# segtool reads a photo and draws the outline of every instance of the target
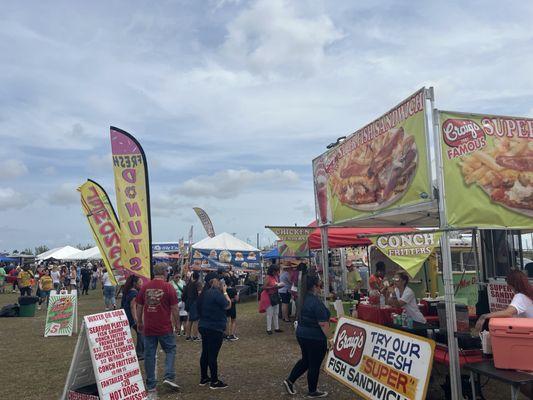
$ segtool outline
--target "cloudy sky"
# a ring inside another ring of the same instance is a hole
[[[46,1],[4,2],[0,21],[0,250],[93,242],[75,189],[89,177],[101,183],[114,199],[108,126],[115,125],[137,136],[148,157],[152,198],[153,236],[155,241],[172,241],[186,235],[191,224],[195,226],[195,239],[201,239],[204,233],[191,207],[202,206],[210,215],[217,232],[235,232],[240,239],[254,241],[259,232],[262,245],[271,240],[264,224],[307,224],[315,217],[310,163],[331,141],[364,125],[424,85],[434,86],[438,108],[528,116],[533,114],[533,57],[532,2],[519,1],[361,1],[208,0],[204,1]]]

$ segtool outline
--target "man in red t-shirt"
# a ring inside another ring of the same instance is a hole
[[[175,382],[175,371],[174,364],[176,352],[176,343],[173,331],[173,326],[177,326],[179,315],[178,303],[175,289],[166,280],[168,265],[164,263],[159,263],[154,266],[154,279],[141,287],[135,302],[141,306],[137,308],[138,329],[143,333],[145,353],[144,358],[146,377],[146,385],[148,393],[155,393],[157,381],[155,375],[157,345],[159,343],[166,354],[164,379],[163,383],[175,391],[181,389]]]

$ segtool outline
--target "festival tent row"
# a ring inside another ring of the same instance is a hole
[[[37,254],[36,260],[39,261],[49,260],[53,259],[58,260],[64,260],[69,258],[80,252],[80,250],[74,247],[70,246],[64,246],[62,247],[54,248],[38,255]]]

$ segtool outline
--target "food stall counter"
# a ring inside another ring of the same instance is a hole
[[[392,324],[392,314],[402,314],[402,309],[397,307],[385,306],[380,307],[380,306],[370,304],[366,304],[360,303],[357,308],[358,318],[368,322],[372,322],[377,324],[386,326]]]

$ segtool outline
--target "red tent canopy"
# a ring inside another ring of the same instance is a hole
[[[328,248],[338,248],[370,245],[372,243],[368,238],[360,236],[369,235],[373,235],[389,233],[400,233],[413,231],[413,228],[400,228],[396,227],[392,228],[385,227],[363,228],[358,228],[348,227],[344,228],[340,227],[335,227],[331,228],[328,228]],[[321,249],[321,236],[320,229],[318,227],[309,237],[310,249]],[[315,220],[307,226],[313,227],[317,227],[317,222]]]

